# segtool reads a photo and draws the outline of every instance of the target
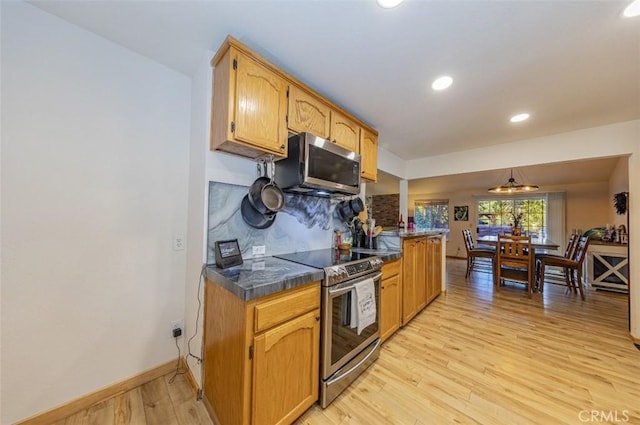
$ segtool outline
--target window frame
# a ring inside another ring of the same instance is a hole
[[[526,233],[535,236],[545,236],[549,234],[549,200],[546,192],[537,194],[509,195],[485,196],[480,196],[475,199],[476,215],[475,220],[477,237],[489,235],[494,235],[511,229],[511,224],[514,220],[503,220],[504,214],[512,214],[510,213],[501,213],[500,228],[489,232],[485,232],[481,231],[481,225],[480,221],[481,215],[486,214],[481,212],[480,204],[483,202],[506,201],[512,201],[511,211],[516,210],[518,201],[537,201],[539,200],[543,202],[542,219],[542,224],[539,228],[530,224],[530,218],[525,216],[522,221],[527,223],[527,225],[521,226]]]
[[[450,228],[449,199],[415,199],[414,202],[414,209],[413,220],[415,224],[417,230],[449,229]],[[430,227],[419,226],[417,218],[417,212],[420,207],[432,207],[434,206],[440,206],[446,208],[446,223],[441,220],[437,223],[433,222],[430,223]],[[435,227],[434,224],[440,224],[440,226]]]

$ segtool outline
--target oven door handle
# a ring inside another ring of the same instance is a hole
[[[355,370],[357,369],[368,360],[371,356],[375,354],[381,343],[381,339],[378,339],[375,344],[375,345],[367,355],[355,365],[347,371],[326,382],[327,386],[331,385],[343,379],[349,375]]]
[[[333,297],[336,296],[346,293],[354,289],[355,287],[353,283],[352,285],[333,290],[329,290],[329,295]],[[382,273],[378,273],[372,277],[373,281],[380,279],[382,277]],[[362,281],[366,279],[362,279],[358,281]]]

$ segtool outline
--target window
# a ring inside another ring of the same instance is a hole
[[[414,220],[417,231],[418,230],[436,229],[449,228],[448,222],[449,224],[448,200],[416,200],[414,204]]]
[[[477,207],[477,219],[478,237],[489,235],[497,235],[511,229],[513,225],[515,215],[522,214],[521,227],[526,234],[535,237],[546,235],[548,232],[547,225],[547,203],[545,197],[533,197],[535,198],[492,199],[478,200]]]

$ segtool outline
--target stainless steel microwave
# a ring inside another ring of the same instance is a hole
[[[290,136],[288,142],[288,157],[276,162],[274,180],[279,187],[288,192],[317,196],[328,196],[335,194],[353,195],[360,193],[360,178],[361,158],[359,154],[343,148],[328,140],[305,132]]]

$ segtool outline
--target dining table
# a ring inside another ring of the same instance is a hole
[[[531,236],[531,254],[532,263],[534,262],[536,250],[543,251],[551,251],[559,249],[559,244],[547,238],[535,237]],[[485,235],[477,238],[477,244],[496,246],[498,242],[498,235]],[[534,291],[538,291],[536,285],[535,268],[535,264],[532,264],[533,270],[532,277],[533,281],[529,283],[530,287],[534,289]],[[495,271],[494,269],[494,276],[496,276]]]
[[[556,250],[559,248],[559,244],[545,237],[544,238],[536,237],[531,237],[531,245],[534,250],[538,249],[539,250]],[[496,246],[498,241],[498,235],[486,235],[477,238],[477,243],[480,244],[487,245]]]

